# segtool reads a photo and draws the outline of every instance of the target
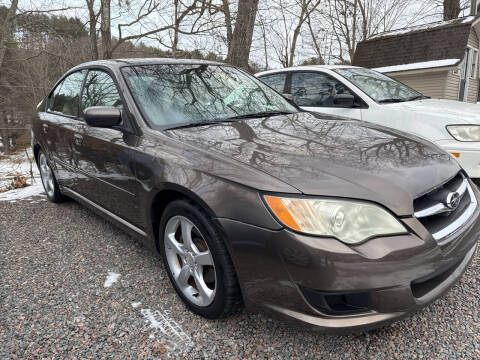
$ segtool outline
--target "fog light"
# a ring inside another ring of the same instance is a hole
[[[300,289],[308,302],[315,308],[324,314],[335,315],[344,315],[364,313],[371,311],[373,308],[370,298],[370,294],[366,292],[354,293],[321,292],[321,291],[303,287],[304,286],[299,286]]]

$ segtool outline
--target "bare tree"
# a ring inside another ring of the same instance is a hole
[[[110,4],[111,0],[102,0],[101,17],[102,48],[104,58],[111,58],[115,50],[123,44],[127,42],[155,36],[159,40],[162,45],[166,45],[162,38],[157,34],[165,32],[173,32],[173,37],[171,45],[166,47],[171,48],[173,53],[177,53],[180,34],[187,35],[202,33],[206,32],[208,29],[206,21],[199,23],[208,8],[207,3],[203,0],[191,0],[187,3],[181,0],[174,0],[172,10],[171,1],[151,0],[145,0],[135,3],[135,10],[131,9],[132,3],[126,0],[119,2],[119,7],[125,7],[131,10],[128,19],[131,21],[116,24],[117,36],[113,40],[111,34],[111,26]],[[186,30],[181,27],[186,18],[194,15],[197,17],[190,22],[191,30]],[[170,11],[173,11],[173,16],[171,20],[166,20]],[[134,10],[136,14],[131,14]]]
[[[292,31],[293,21],[289,18],[289,14],[286,7],[290,6],[281,0],[277,0],[275,8],[276,20],[272,25],[273,25],[269,30],[270,34],[272,47],[276,54],[278,59],[283,67],[288,67],[289,61],[289,49],[291,49],[290,42],[290,35]]]
[[[113,51],[112,47],[111,30],[111,0],[101,0],[101,26],[102,48],[102,57],[105,59],[111,59]]]
[[[3,145],[3,150],[8,153],[12,148],[20,146],[28,146],[28,135],[29,120],[33,114],[39,101],[46,96],[55,81],[69,68],[89,58],[82,57],[89,53],[84,45],[88,45],[87,34],[84,24],[80,19],[54,15],[54,11],[63,11],[59,9],[26,9],[17,8],[15,12],[11,12],[12,16],[9,31],[3,35],[7,37],[8,49],[3,55],[0,71],[0,135]],[[3,18],[5,19],[8,11],[4,8]]]
[[[185,7],[181,0],[174,0],[174,15],[173,36],[172,45],[171,47],[173,55],[176,59],[178,50],[179,40],[179,36],[181,33],[186,34],[181,29],[182,22],[189,14],[193,13],[197,6],[198,2],[194,1],[191,5]],[[206,7],[202,1],[202,5],[199,10],[197,14],[197,19],[193,20],[192,27],[189,33],[191,35],[195,33],[202,32],[199,29],[195,30],[195,25],[198,25],[198,22],[202,17],[205,11]]]
[[[89,27],[90,49],[92,60],[97,60],[99,57],[98,50],[97,27],[99,17],[101,13],[101,8],[97,13],[94,8],[95,0],[86,0],[87,7],[89,16]]]
[[[296,47],[299,35],[303,25],[310,17],[312,13],[320,4],[321,0],[301,0],[297,3],[300,5],[301,10],[297,20],[296,26],[295,27],[293,33],[292,41],[290,50],[288,66],[293,66]]]
[[[0,36],[0,67],[2,66],[7,48],[7,44],[8,40],[12,35],[13,25],[14,18],[15,18],[18,6],[18,0],[13,0],[8,11],[5,20],[4,20]]]
[[[458,17],[461,11],[460,2],[460,0],[444,0],[443,3],[443,9],[444,20],[449,20],[454,19]]]
[[[267,70],[269,67],[269,50],[267,32],[268,31],[267,27],[269,26],[268,21],[268,16],[264,16],[264,12],[259,12],[257,18],[258,16],[258,25],[260,29],[261,33],[262,48],[263,48],[265,67],[264,65],[264,70]]]
[[[437,7],[443,9],[443,20],[450,20],[458,18],[462,12],[470,11],[472,14],[476,10],[475,8],[477,5],[475,0],[434,0]],[[464,14],[467,15],[469,14]]]
[[[235,27],[231,36],[231,40],[229,43],[227,60],[230,64],[247,69],[254,29],[259,0],[239,0],[238,5],[238,10],[235,22]]]
[[[318,35],[314,30],[312,24],[311,18],[311,14],[312,13],[308,14],[306,20],[311,37],[314,49],[316,54],[317,62],[318,65],[322,65],[326,63],[324,59],[322,50],[318,39]]]
[[[427,2],[420,2],[421,6],[413,0],[329,0],[326,8],[323,12],[326,20],[330,26],[332,35],[335,39],[337,43],[337,53],[335,57],[338,63],[349,63],[353,60],[357,44],[361,41],[367,39],[373,35],[390,30],[396,26],[407,26],[423,19],[426,12],[433,6]],[[405,21],[407,13],[409,21]],[[418,6],[413,7],[414,3]]]
[[[167,27],[156,33],[153,37],[164,47],[170,50],[174,58],[182,55],[186,52],[180,49],[183,41],[183,46],[188,46],[186,40],[191,40],[192,37],[210,36],[212,31],[224,26],[215,17],[218,13],[218,9],[211,13],[212,8],[210,2],[206,0],[195,0],[188,2],[180,0],[173,0],[173,6],[170,1],[167,1],[167,6],[159,8],[157,12],[161,13],[164,20],[164,24],[172,24],[172,26]],[[195,43],[195,50],[205,49]],[[170,20],[164,19],[170,15]]]
[[[230,7],[228,1],[229,0],[222,0],[222,7],[221,5],[220,10],[224,15],[226,31],[226,37],[227,41],[228,53],[230,53],[230,49],[232,44],[233,32],[233,24],[232,12],[230,11]]]
[[[276,21],[271,23],[269,30],[272,45],[279,61],[285,67],[289,67],[294,65],[299,40],[302,36],[303,41],[314,34],[316,43],[313,44],[319,49],[318,37],[314,33],[311,25],[312,21],[318,21],[318,18],[312,20],[314,12],[322,2],[322,0],[275,0],[269,3],[268,11],[271,17],[275,17]],[[309,25],[309,31],[301,36],[304,29],[305,24]],[[308,43],[307,47],[312,47],[311,43]]]

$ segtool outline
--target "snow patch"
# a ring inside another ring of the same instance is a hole
[[[36,183],[36,184],[22,188],[15,189],[0,193],[0,201],[4,201],[15,202],[18,200],[29,199],[36,196],[41,196],[46,199],[43,185],[40,183]]]
[[[10,186],[16,175],[20,175],[26,178],[29,184],[41,184],[40,175],[39,171],[34,159],[31,148],[27,148],[26,152],[20,152],[2,156],[6,157],[0,160],[0,190],[4,190]]]
[[[117,273],[113,272],[109,272],[107,277],[104,283],[104,287],[107,288],[111,287],[115,282],[117,282],[121,275]]]
[[[153,331],[148,338],[153,339],[157,338],[160,342],[164,343],[168,350],[172,352],[183,354],[189,351],[194,345],[193,341],[189,335],[185,333],[180,325],[174,320],[170,318],[168,310],[157,310],[152,312],[150,309],[141,309],[141,313],[144,317],[145,321]]]
[[[136,308],[140,306],[141,304],[141,302],[132,302],[131,304],[133,308]]]
[[[397,72],[404,71],[421,69],[436,68],[441,67],[452,66],[460,62],[460,59],[446,59],[442,60],[436,60],[432,61],[422,62],[407,64],[397,65],[384,67],[374,68],[373,70],[383,73]]]

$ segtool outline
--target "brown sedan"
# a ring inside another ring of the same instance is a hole
[[[439,297],[458,281],[475,253],[479,224],[478,190],[449,155],[424,140],[368,123],[302,112],[260,81],[236,68],[212,62],[158,59],[128,59],[86,63],[73,68],[59,81],[39,107],[33,126],[32,144],[47,196],[53,202],[73,198],[108,218],[161,253],[172,283],[181,298],[192,311],[212,320],[237,312],[244,305],[329,330],[357,330],[380,326],[417,310]]]

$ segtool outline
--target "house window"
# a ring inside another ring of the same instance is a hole
[[[470,77],[471,79],[475,79],[477,77],[478,59],[478,50],[472,49],[471,54],[471,62]]]

